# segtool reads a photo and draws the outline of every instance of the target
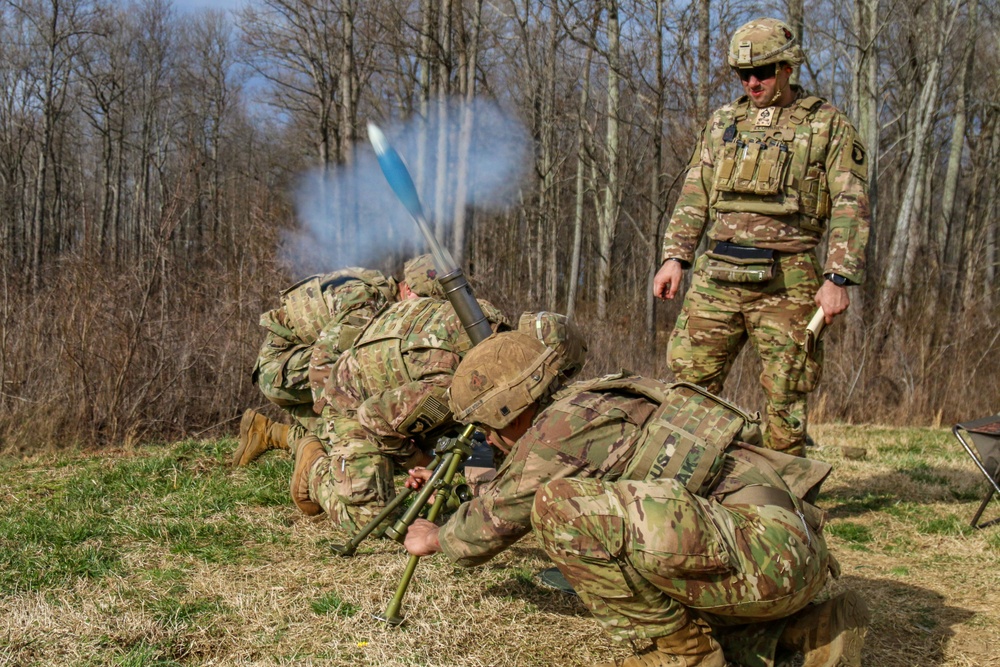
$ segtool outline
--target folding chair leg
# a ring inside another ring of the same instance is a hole
[[[977,526],[977,522],[978,522],[995,493],[995,489],[991,487],[989,490],[971,521],[971,527],[979,529],[987,527],[995,523],[1000,522],[1000,517],[991,520]]]

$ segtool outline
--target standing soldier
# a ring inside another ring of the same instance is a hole
[[[314,404],[333,363],[352,344],[366,324],[388,304],[415,296],[444,297],[430,254],[408,260],[404,267],[404,280],[399,283],[375,270],[351,267],[327,274],[308,277],[282,292],[280,307],[262,314],[260,323],[268,332],[252,374],[252,380],[268,400],[282,408],[293,417],[292,426],[273,421],[257,411],[249,409],[244,413],[240,427],[239,445],[233,456],[233,465],[245,466],[267,451],[273,449],[290,450],[301,437],[323,427]]]
[[[410,554],[422,556],[441,551],[456,564],[470,567],[487,561],[535,528],[550,556],[605,629],[619,640],[653,639],[652,648],[619,664],[625,667],[725,667],[727,658],[742,664],[771,664],[778,645],[804,654],[806,667],[858,667],[868,615],[861,600],[850,591],[819,605],[807,606],[826,584],[829,570],[836,568],[822,537],[823,512],[809,502],[832,468],[826,463],[798,458],[746,444],[757,439],[756,419],[689,383],[671,385],[623,373],[561,387],[564,370],[573,358],[517,331],[492,335],[469,352],[456,372],[450,391],[450,405],[457,419],[486,429],[488,442],[508,454],[495,479],[440,527],[419,518],[408,529],[404,543]],[[428,470],[414,469],[406,484],[417,489],[429,478]]]
[[[415,298],[390,305],[367,325],[351,348],[343,353],[335,364],[316,403],[326,430],[311,433],[298,442],[291,488],[293,502],[309,516],[325,512],[344,530],[355,531],[377,515],[394,496],[393,475],[396,465],[405,470],[414,465],[425,465],[431,460],[426,451],[455,424],[444,396],[462,356],[473,346],[450,302],[435,298]],[[479,302],[493,329],[510,329],[505,317],[488,302]]]
[[[778,19],[755,19],[734,32],[727,58],[747,94],[716,111],[703,130],[663,242],[662,265],[654,279],[654,295],[671,300],[678,291],[683,269],[694,263],[693,280],[669,343],[668,359],[675,376],[718,393],[740,349],[749,336],[762,360],[761,382],[767,398],[765,446],[800,456],[805,454],[808,394],[821,378],[822,347],[807,351],[807,324],[817,305],[824,311],[826,325],[849,307],[848,286],[862,282],[870,221],[866,151],[847,118],[831,104],[789,83],[794,67],[805,61],[803,51],[789,27]],[[828,253],[822,270],[814,251],[828,229]],[[707,227],[709,250],[695,261],[695,251]]]

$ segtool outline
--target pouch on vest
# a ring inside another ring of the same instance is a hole
[[[800,212],[804,215],[799,225],[805,229],[819,233],[824,232],[824,221],[830,216],[830,196],[825,167],[817,164],[809,166],[800,188]]]
[[[323,287],[321,283],[321,276],[315,275],[304,279],[282,292],[281,296],[283,305],[289,322],[303,344],[311,344],[315,342],[326,323],[330,320],[331,316],[330,310],[323,293]]]
[[[756,139],[750,139],[746,141],[735,141],[726,145],[715,185],[716,191],[752,194],[762,196],[781,194],[791,157],[787,145],[779,141],[767,141]]]
[[[730,243],[720,242],[707,252],[703,261],[702,270],[707,276],[715,280],[739,283],[754,283],[767,282],[774,277],[775,271],[774,250],[738,246]]]
[[[734,440],[743,439],[760,442],[759,418],[751,416],[696,385],[688,383],[675,383],[671,388],[661,405],[646,424],[642,437],[636,446],[635,453],[622,475],[626,479],[655,479],[672,478],[682,482],[687,490],[695,495],[706,496],[722,476],[726,459],[725,450]]]

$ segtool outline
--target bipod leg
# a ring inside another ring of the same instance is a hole
[[[436,468],[430,480],[426,483],[405,515],[396,522],[393,527],[387,530],[386,534],[402,543],[405,537],[406,532],[432,494],[436,494],[434,502],[427,516],[427,520],[434,522],[443,509],[451,492],[454,477],[460,465],[471,453],[471,444],[475,427],[470,424],[454,442],[449,452],[443,455],[441,464]],[[374,618],[398,627],[406,618],[399,613],[407,590],[414,573],[420,557],[411,554],[396,592],[385,613]]]

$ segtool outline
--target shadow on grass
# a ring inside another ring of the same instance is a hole
[[[513,569],[509,579],[489,586],[484,592],[485,595],[512,600],[522,600],[535,611],[578,617],[589,617],[590,613],[577,595],[552,588],[541,583],[533,569]]]
[[[863,664],[884,667],[928,667],[945,664],[947,660],[953,660],[954,656],[946,657],[946,648],[956,634],[954,628],[973,619],[975,611],[947,605],[943,596],[931,590],[891,580],[844,576],[840,581],[842,587],[852,589],[860,593],[868,604],[872,618],[863,653]],[[986,664],[973,662],[968,664]]]
[[[862,487],[843,485],[825,487],[820,493],[818,504],[829,512],[831,518],[846,518],[873,512],[887,511],[899,505],[953,504],[957,506],[968,505],[970,517],[988,489],[988,483],[977,470],[948,466],[934,466],[918,463],[913,465],[901,466],[892,471],[866,478]]]

